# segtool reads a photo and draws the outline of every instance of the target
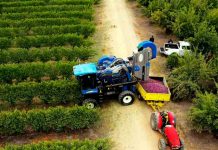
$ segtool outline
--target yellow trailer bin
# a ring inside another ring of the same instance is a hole
[[[160,108],[164,105],[164,102],[166,102],[170,101],[171,94],[165,78],[166,77],[157,77],[151,76],[148,78],[162,82],[165,87],[167,87],[168,91],[168,93],[150,93],[146,91],[140,83],[139,81],[136,86],[136,87],[138,91],[138,95],[139,99],[141,99],[142,101],[142,99],[146,101],[148,105],[150,105],[154,110],[158,110]]]

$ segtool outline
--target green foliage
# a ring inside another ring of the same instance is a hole
[[[210,25],[215,26],[216,31],[218,32],[218,8],[214,9],[209,10],[208,14],[207,15],[207,19],[206,17],[207,21],[207,23],[208,21]]]
[[[20,27],[16,28],[12,27],[13,28],[0,28],[0,37],[13,37],[31,35],[31,36],[36,35],[45,35],[58,34],[75,33],[79,35],[83,35],[86,38],[93,34],[95,30],[95,26],[92,24],[84,24],[86,25],[80,24],[76,24],[78,25],[73,25],[49,26],[41,26],[29,28],[22,28],[24,27],[18,28]]]
[[[0,2],[0,5],[3,7],[12,7],[29,6],[35,6],[52,5],[90,5],[95,4],[93,3],[97,0],[46,0],[42,1],[23,1],[7,2]]]
[[[95,26],[92,24],[88,24],[82,25],[84,24],[80,24],[78,25],[74,25],[58,26],[53,26],[39,27],[31,28],[31,31],[34,32],[30,35],[44,35],[55,34],[72,33],[80,34],[87,38],[88,37],[93,34],[95,30]]]
[[[56,104],[72,102],[77,104],[81,102],[80,99],[80,87],[77,81],[75,80],[57,80],[55,81],[50,81],[38,83],[34,82],[26,82],[20,83],[16,85],[5,84],[0,85],[0,100],[2,100],[2,102],[8,102],[11,104],[17,104],[21,102],[28,104],[34,103],[33,102],[33,98],[38,98],[40,103],[51,104]]]
[[[8,38],[0,38],[0,49],[5,49],[10,47],[11,45],[11,40]]]
[[[145,6],[148,6],[150,1],[153,1],[151,0],[137,0],[137,3],[138,1],[141,5]]]
[[[21,134],[27,132],[31,130],[33,132],[47,132],[52,131],[59,132],[64,131],[68,129],[73,130],[85,128],[88,128],[94,124],[100,119],[98,111],[93,109],[88,109],[84,107],[62,107],[58,106],[60,107],[52,107],[45,109],[35,109],[28,111],[17,111],[19,110],[1,112],[0,115],[0,135],[10,135]]]
[[[62,25],[83,24],[90,24],[90,21],[84,20],[77,18],[37,18],[33,19],[27,19],[16,21],[18,20],[11,20],[7,19],[3,20],[0,20],[0,27],[24,27],[28,28],[42,26],[47,26],[58,25]]]
[[[189,37],[193,37],[194,35],[194,31],[198,24],[199,20],[199,16],[197,15],[195,15],[195,10],[191,8],[189,9],[185,8],[181,10],[176,14],[176,18],[174,23],[173,21],[173,32],[179,37],[183,39]]]
[[[158,10],[154,12],[151,14],[151,21],[154,23],[161,25],[163,21],[166,16],[167,15],[162,12],[163,11]]]
[[[34,149],[41,150],[61,150],[110,150],[111,148],[110,143],[108,140],[102,139],[98,139],[93,141],[89,140],[79,141],[80,140],[66,141],[56,141],[42,142],[35,144],[34,143],[20,146],[16,145],[8,145],[3,149],[6,150],[30,150]]]
[[[64,11],[79,10],[82,10],[93,9],[88,5],[49,5],[45,6],[36,6],[38,7],[33,6],[29,6],[13,7],[3,7],[1,12],[4,13],[16,13],[31,12],[29,13],[36,12],[53,11],[57,12]]]
[[[194,33],[194,37],[192,38],[190,38],[190,40],[198,49],[202,54],[208,55],[210,53],[214,55],[215,56],[217,56],[218,52],[217,53],[218,47],[218,42],[217,44],[218,39],[218,35],[214,27],[213,26],[209,26],[207,22],[201,22],[198,27],[195,31]]]
[[[192,121],[194,129],[199,132],[206,131],[212,132],[217,135],[218,131],[218,96],[217,94],[209,93],[206,92],[205,94],[199,93],[197,94],[197,98],[194,99],[195,104],[191,109],[189,113],[190,119]]]
[[[5,13],[1,15],[1,18],[4,19],[18,20],[30,18],[74,18],[87,19],[91,20],[94,18],[92,17],[93,11],[91,10],[82,10],[78,11],[73,10],[69,11],[63,11],[59,12],[53,11],[37,12],[33,12],[31,13],[27,12],[21,13]]]
[[[214,83],[214,79],[216,75],[215,72],[205,60],[202,54],[192,54],[186,53],[183,57],[179,58],[179,67],[174,69],[170,74],[169,77],[169,86],[171,89],[172,94],[174,100],[182,100],[186,99],[190,100],[191,98],[195,97],[195,95],[198,90],[205,91],[212,91],[215,87]]]
[[[209,67],[214,71],[214,78],[217,83],[218,81],[218,66],[217,68],[218,64],[218,57],[216,57],[212,59],[208,62]]]
[[[10,112],[1,112],[0,115],[0,135],[7,135],[20,134],[24,133],[24,130],[26,122],[26,114],[22,111],[14,110],[16,111]]]
[[[0,44],[1,42],[0,49],[6,49],[12,47],[28,48],[35,47],[44,47],[63,46],[70,45],[74,47],[77,46],[89,46],[93,43],[88,40],[83,38],[87,38],[93,34],[95,30],[94,25],[91,21],[93,18],[93,5],[99,0],[50,0],[34,1],[30,1],[6,1],[0,2],[1,9],[0,24],[0,38]]]
[[[217,41],[218,37],[217,33],[218,17],[217,13],[218,1],[216,0],[169,0],[138,0],[140,4],[145,5],[145,14],[150,17],[151,21],[162,26],[166,28],[166,32],[171,31],[178,36],[181,40],[188,39],[192,42],[194,47],[198,48],[200,54],[200,52],[206,55],[210,55],[217,56]],[[215,30],[214,28],[215,25]]]
[[[167,66],[170,70],[171,69],[175,68],[179,66],[179,55],[176,53],[175,53],[171,54],[171,55],[167,57]]]
[[[51,61],[58,61],[62,60],[73,61],[81,60],[84,61],[90,58],[95,54],[95,50],[85,47],[66,48],[62,47],[55,47],[51,48],[36,48],[28,50],[29,49],[14,49],[2,50],[0,53],[0,64],[13,63],[31,62],[38,61],[44,62]]]
[[[16,1],[12,2],[8,2],[4,1],[6,2],[0,2],[0,6],[3,7],[11,7],[26,6],[36,6],[45,5],[45,2],[41,1],[22,1],[24,2],[20,1],[21,2],[18,1],[14,2]]]
[[[88,40],[85,40],[83,37],[83,36],[75,34],[62,34],[58,35],[58,34],[56,35],[47,35],[39,36],[41,35],[35,36],[31,36],[17,37],[15,40],[15,44],[17,47],[26,48],[36,47],[40,47],[51,46],[49,47],[56,46],[62,46],[68,44],[69,44],[74,47],[77,46],[90,46],[91,44],[92,43]]]
[[[43,77],[47,77],[51,80],[53,80],[61,78],[67,78],[67,79],[71,78],[72,74],[72,67],[78,63],[73,62],[69,62],[61,61],[59,62],[49,62],[45,63],[41,62],[23,63],[15,64],[8,64],[0,65],[0,83],[12,83],[12,80],[16,80],[16,82],[19,82],[27,80],[29,77],[29,80],[39,81],[43,81],[42,80]]]

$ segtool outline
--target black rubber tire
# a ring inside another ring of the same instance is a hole
[[[166,150],[166,145],[167,147],[165,140],[164,139],[160,139],[158,145],[159,150]]]
[[[181,138],[180,141],[182,148],[181,146],[180,150],[185,150],[184,142]]]
[[[143,98],[139,92],[138,94],[138,99],[139,101],[143,101]]]
[[[118,101],[123,105],[125,106],[130,105],[134,102],[135,98],[135,96],[133,92],[129,91],[124,91],[120,93],[118,97]]]
[[[176,128],[177,121],[176,118],[175,114],[173,112],[174,120],[174,127]]]
[[[97,105],[98,104],[96,100],[92,98],[89,98],[85,99],[82,103],[82,105],[89,109],[94,109]]]
[[[158,112],[153,112],[151,115],[150,120],[150,122],[151,128],[155,131],[159,130],[158,129],[158,122],[159,124],[158,120],[159,122],[158,117]]]

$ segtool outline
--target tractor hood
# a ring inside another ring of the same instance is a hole
[[[174,126],[170,125],[167,125],[164,130],[166,136],[168,140],[170,145],[172,146],[170,147],[179,148],[181,146],[180,139],[178,134]]]
[[[76,76],[80,76],[92,74],[96,74],[97,73],[97,69],[95,64],[93,63],[86,63],[88,64],[83,64],[77,65],[73,67],[73,74]]]

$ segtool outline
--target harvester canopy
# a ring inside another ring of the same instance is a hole
[[[97,73],[97,69],[96,64],[92,63],[86,63],[88,64],[83,64],[77,65],[73,67],[73,74],[76,76],[82,76],[92,74],[96,74]]]

